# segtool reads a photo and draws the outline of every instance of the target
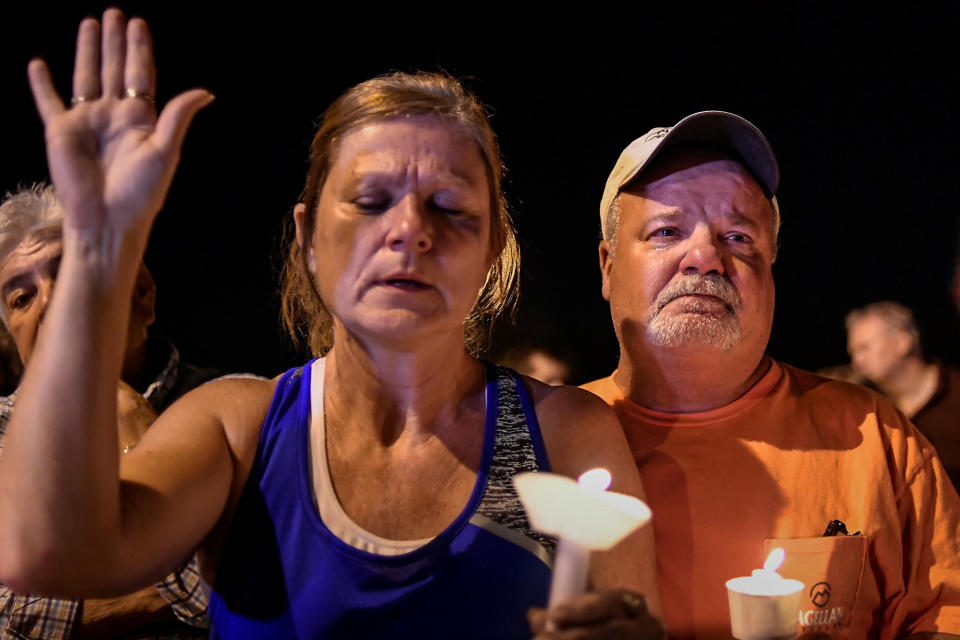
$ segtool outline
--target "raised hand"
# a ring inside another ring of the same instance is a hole
[[[71,107],[66,107],[53,85],[47,65],[41,60],[32,60],[27,71],[35,102],[44,124],[49,168],[52,180],[65,207],[65,225],[78,229],[141,233],[144,240],[169,188],[188,126],[195,113],[214,99],[206,90],[190,90],[172,99],[158,116],[154,104],[156,73],[149,29],[141,18],[127,21],[121,11],[112,8],[104,13],[101,39],[101,24],[92,17],[83,21],[78,32]]]

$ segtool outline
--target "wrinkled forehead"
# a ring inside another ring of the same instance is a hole
[[[759,182],[739,158],[729,152],[709,147],[691,146],[685,145],[670,149],[656,157],[651,164],[630,183],[624,190],[636,193],[653,190],[659,187],[671,185],[686,180],[725,176],[742,183],[743,189],[758,192],[762,197],[766,198]]]
[[[58,225],[33,230],[20,240],[11,246],[0,248],[0,276],[0,280],[5,280],[13,274],[27,268],[35,262],[48,260],[59,256],[62,251],[62,227]]]
[[[778,225],[777,212],[758,181],[738,157],[728,152],[708,147],[690,146],[681,146],[668,150],[659,156],[625,188],[625,192],[655,200],[665,199],[681,203],[688,199],[718,198],[730,200],[730,206],[744,213],[750,210],[756,211],[759,218],[757,222],[770,223],[776,235]]]
[[[901,324],[897,323],[894,319],[883,314],[874,312],[866,312],[853,320],[850,325],[850,332],[855,333],[860,336],[868,336],[886,334],[896,332],[909,333],[909,330]]]
[[[501,195],[494,168],[483,147],[464,125],[451,118],[433,114],[395,115],[351,128],[336,141],[328,173],[321,187],[320,195],[355,185],[386,185],[406,183],[413,174],[431,184],[445,185],[483,197],[487,203],[491,231],[491,245],[500,245],[508,232],[506,216],[501,212]]]
[[[357,165],[374,165],[390,161],[391,156],[424,157],[441,159],[466,173],[480,173],[486,182],[486,163],[479,145],[466,131],[453,120],[432,114],[394,116],[358,125],[349,129],[339,136],[332,146],[331,171],[335,167],[352,169]]]

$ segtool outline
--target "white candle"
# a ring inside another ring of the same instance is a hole
[[[609,549],[651,518],[650,509],[641,501],[631,496],[607,491],[612,478],[606,469],[593,469],[581,475],[578,483],[566,477],[548,473],[523,473],[514,478],[515,486],[533,527],[545,533],[558,536],[559,540],[553,570],[549,601],[549,606],[554,606],[585,591],[591,551]]]
[[[786,556],[783,548],[775,548],[768,556],[762,569],[753,570],[751,576],[734,578],[726,581],[730,610],[732,636],[742,640],[763,640],[795,637],[797,632],[797,616],[800,594],[804,587],[803,582],[783,578],[777,571]]]

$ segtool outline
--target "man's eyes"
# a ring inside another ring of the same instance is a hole
[[[650,235],[651,238],[664,238],[673,237],[679,234],[677,228],[667,227],[662,227],[654,230]]]
[[[12,309],[17,309],[25,307],[29,303],[33,296],[32,292],[26,291],[18,291],[11,294],[8,298],[8,306]]]
[[[664,227],[653,230],[647,238],[654,239],[671,238],[678,237],[680,233],[679,229],[672,227]],[[731,232],[723,235],[723,238],[731,242],[741,244],[749,244],[753,242],[751,236],[745,233],[735,232]]]

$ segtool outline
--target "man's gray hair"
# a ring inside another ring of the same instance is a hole
[[[845,318],[845,325],[848,333],[856,323],[869,316],[874,316],[885,322],[891,329],[905,332],[911,337],[913,344],[910,355],[922,356],[922,352],[920,332],[913,313],[909,308],[895,301],[886,300],[871,303],[863,307],[850,311]]]
[[[62,227],[64,216],[63,207],[56,195],[53,186],[42,183],[36,183],[29,187],[23,187],[7,194],[0,205],[0,260],[5,259],[13,249],[33,233],[41,230]]]
[[[610,245],[611,249],[610,254],[615,252],[616,241],[619,228],[621,214],[622,210],[620,202],[622,191],[616,194],[608,210],[601,226],[602,239],[607,241]]]

